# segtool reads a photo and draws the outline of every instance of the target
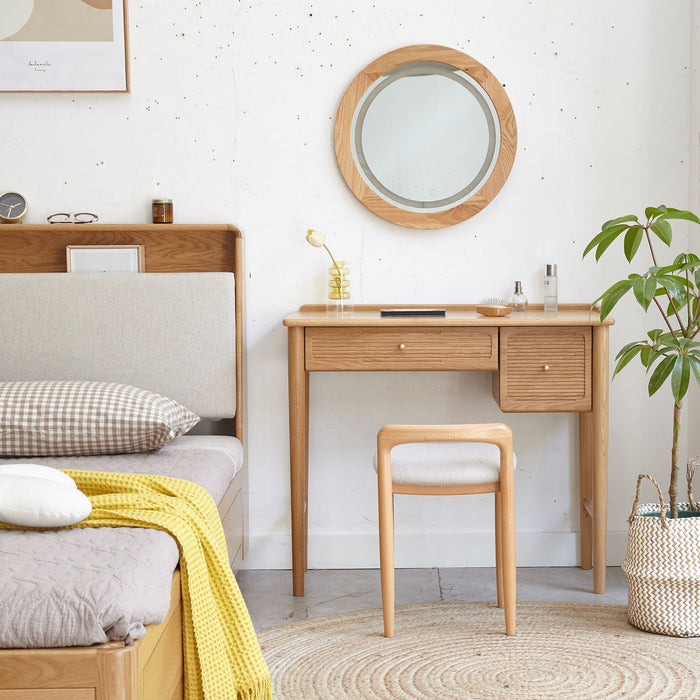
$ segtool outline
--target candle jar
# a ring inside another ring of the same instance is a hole
[[[173,223],[173,206],[172,199],[152,199],[152,219],[153,223],[161,223],[168,224]]]

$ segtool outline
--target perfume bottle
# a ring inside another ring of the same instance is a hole
[[[545,269],[544,286],[544,311],[558,311],[558,289],[557,264],[547,264]]]
[[[513,311],[522,311],[526,310],[528,301],[522,290],[522,281],[515,281],[514,291],[510,298],[509,303],[510,306]]]

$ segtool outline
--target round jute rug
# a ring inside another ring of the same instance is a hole
[[[503,611],[488,602],[441,602],[397,607],[395,638],[384,639],[381,610],[369,610],[306,620],[262,631],[258,636],[272,676],[274,700],[395,700],[399,699],[526,700],[700,700],[700,638],[672,638],[638,631],[626,622],[626,606],[566,603],[519,602],[516,636],[505,637]]]

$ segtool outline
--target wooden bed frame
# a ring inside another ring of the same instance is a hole
[[[147,634],[129,646],[116,642],[86,647],[47,649],[0,649],[0,700],[181,700],[183,696],[183,668],[180,577],[177,570],[172,581],[170,609],[162,625],[148,626]],[[140,225],[76,224],[30,225],[0,224],[0,273],[66,272],[66,245],[145,245],[145,272],[233,272],[235,276],[236,376],[236,414],[231,432],[245,444],[244,342],[243,299],[244,277],[243,237],[239,229],[230,225],[146,224]],[[245,462],[218,505],[227,540],[232,568],[236,571],[245,553],[247,530],[247,466]]]

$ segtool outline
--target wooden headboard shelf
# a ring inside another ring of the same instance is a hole
[[[0,273],[37,273],[66,272],[66,246],[71,245],[145,245],[145,272],[233,272],[235,276],[236,308],[236,358],[237,366],[235,435],[243,440],[244,412],[244,269],[243,238],[240,230],[232,225],[216,224],[0,224]]]
[[[0,272],[66,272],[66,245],[145,245],[146,272],[187,272],[232,271],[242,259],[236,254],[242,238],[240,230],[233,225],[143,224],[46,224],[41,225],[7,224],[0,226],[1,243]]]

